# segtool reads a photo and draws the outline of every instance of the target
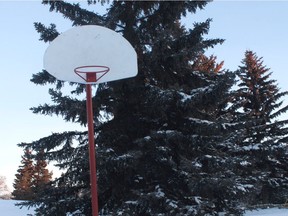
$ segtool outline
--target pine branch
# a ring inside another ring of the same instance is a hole
[[[64,120],[74,122],[80,123],[81,125],[85,125],[87,121],[86,117],[86,113],[85,106],[86,102],[85,101],[81,101],[77,99],[74,99],[68,96],[62,96],[62,93],[50,89],[49,92],[55,105],[43,104],[45,105],[40,105],[37,107],[33,107],[29,109],[33,111],[33,113],[38,114],[38,113],[46,115],[50,115],[54,114],[62,116]]]
[[[35,28],[38,33],[40,33],[40,40],[43,40],[45,42],[50,42],[54,40],[59,34],[57,30],[56,29],[56,25],[54,24],[50,24],[50,27],[45,27],[43,24],[35,22],[34,25]]]
[[[47,84],[46,83],[50,84],[54,84],[57,81],[56,78],[49,73],[45,70],[41,70],[43,71],[36,73],[38,74],[33,74],[31,79],[29,80],[32,82],[36,84],[43,85]]]
[[[96,13],[87,10],[80,7],[80,5],[78,4],[73,3],[73,4],[63,1],[45,0],[42,3],[46,5],[50,5],[50,9],[51,13],[53,11],[61,13],[64,17],[65,18],[67,18],[72,21],[73,25],[74,26],[87,25],[91,24],[96,25],[104,25],[104,21],[106,21],[101,16]]]
[[[79,143],[80,143],[84,140],[88,141],[87,140],[87,132],[69,131],[68,132],[58,133],[52,133],[50,136],[44,137],[38,140],[34,141],[30,143],[19,143],[18,146],[24,148],[25,148],[29,147],[32,151],[39,152],[44,151],[43,157],[44,159],[55,160],[60,160],[61,156],[59,153],[59,157],[54,158],[52,153],[50,152],[56,152],[60,151],[64,149],[72,149],[73,144],[74,145],[73,141],[75,140]],[[67,157],[63,155],[64,156],[63,160],[65,160],[69,157],[67,154]],[[36,158],[37,154],[35,155],[30,155]]]

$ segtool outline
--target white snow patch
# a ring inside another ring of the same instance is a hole
[[[187,215],[196,215],[197,210],[196,210],[194,206],[185,206],[185,207],[187,210]]]
[[[171,200],[167,200],[169,206],[175,209],[178,208],[177,203],[176,201]]]
[[[269,208],[267,209],[258,209],[250,211],[246,211],[244,215],[245,216],[287,216],[288,214],[288,208],[283,209],[277,208]]]
[[[196,197],[198,196],[194,197],[195,202],[199,205],[202,203],[201,198],[202,197]]]
[[[75,215],[84,216],[81,212],[80,210],[77,210],[71,214],[69,213],[66,214],[66,216],[71,216]]]
[[[35,213],[35,208],[31,208],[29,209],[26,207],[21,208],[17,206],[14,205],[22,201],[12,200],[0,200],[0,203],[1,215],[6,216],[19,216],[34,215]],[[245,212],[244,216],[287,216],[288,214],[288,208],[284,208],[280,209],[281,208],[270,208],[266,209],[258,209],[250,211],[250,210]],[[195,209],[191,206],[187,206],[188,212],[192,214],[193,213],[195,212]],[[124,212],[120,211],[119,210],[118,215],[123,215]],[[129,202],[137,202],[135,201],[126,201]],[[156,188],[160,189],[159,185],[158,188],[156,185]],[[172,204],[173,206],[173,201]]]
[[[209,86],[197,88],[192,90],[191,93],[192,94],[203,92],[206,92],[214,90],[213,89],[211,85],[209,85]]]
[[[133,156],[129,154],[125,154],[121,155],[117,157],[116,156],[116,160],[124,160],[129,158],[133,158]]]
[[[159,134],[166,134],[175,133],[175,130],[161,130],[156,132]]]
[[[223,129],[226,130],[227,128],[225,127],[229,126],[227,127],[235,126],[238,124],[236,123],[224,123],[222,124],[221,124]]]
[[[188,176],[189,176],[189,173],[184,171],[179,172],[183,175]]]
[[[163,146],[157,146],[156,148],[159,150],[164,151],[164,152],[167,151],[167,148]]]
[[[150,140],[151,138],[151,136],[145,136],[144,139],[146,140]]]
[[[106,151],[106,153],[114,152],[115,151],[111,148],[108,148]]]
[[[193,162],[192,165],[198,168],[201,168],[202,166],[202,164],[198,162]]]
[[[212,156],[210,155],[205,155],[206,158],[212,158]]]
[[[273,162],[277,164],[282,164],[277,160],[275,159],[270,157],[269,155],[268,158],[271,162]]]
[[[123,211],[119,211],[118,210],[117,215],[123,215],[124,212]]]
[[[242,161],[241,160],[240,165],[245,166],[252,164],[251,163],[246,161]]]
[[[137,205],[138,203],[138,201],[127,201],[124,203],[128,204]]]
[[[182,92],[179,92],[179,93],[182,97],[181,102],[185,103],[184,102],[191,99],[193,97],[190,95],[186,94]]]
[[[141,177],[143,176],[136,175],[138,176],[134,176],[136,177],[134,181],[134,182],[138,183],[145,178]]]
[[[156,197],[159,198],[165,197],[165,194],[161,189],[159,185],[158,184],[155,188],[156,192]]]
[[[192,117],[188,118],[189,120],[195,122],[196,123],[203,124],[204,123],[210,125],[208,124],[213,124],[213,122],[207,120],[203,120],[195,118],[190,118]]]
[[[259,146],[261,145],[257,144],[256,145],[252,145],[244,146],[243,149],[247,151],[254,150],[258,150],[261,148]]]
[[[152,49],[151,45],[145,45],[145,47],[147,51],[147,52],[151,52],[152,50]]]
[[[250,189],[254,187],[255,186],[248,184],[244,184],[246,185],[237,185],[236,188],[241,191],[246,192],[247,192],[247,189]]]
[[[168,159],[163,157],[162,158],[161,156],[160,161],[164,162],[168,161]]]

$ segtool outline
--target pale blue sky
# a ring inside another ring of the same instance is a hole
[[[51,132],[59,132],[67,130],[79,129],[78,124],[66,123],[60,118],[53,116],[34,115],[28,108],[49,102],[48,87],[36,86],[29,81],[32,74],[42,70],[43,55],[48,45],[38,40],[40,35],[34,30],[33,22],[42,22],[46,24],[55,23],[60,32],[70,29],[71,25],[69,21],[62,18],[60,14],[50,13],[48,6],[43,5],[38,1],[0,1],[0,26],[1,32],[0,39],[0,67],[1,73],[0,98],[1,102],[0,111],[0,134],[1,138],[0,147],[0,175],[6,175],[10,189],[21,159],[22,151],[16,144],[22,142],[29,142],[51,134]],[[232,70],[236,70],[244,56],[245,50],[250,49],[263,58],[264,62],[273,72],[273,78],[277,80],[282,91],[288,91],[287,82],[288,75],[286,64],[288,60],[287,52],[288,48],[288,12],[288,2],[284,1],[235,1],[216,1],[207,5],[206,9],[197,13],[197,20],[190,17],[185,21],[187,26],[196,21],[203,21],[209,18],[213,18],[208,38],[218,37],[226,39],[225,43],[214,48],[208,52],[217,56],[219,61],[224,60],[224,67]],[[101,7],[98,3],[95,7]]]

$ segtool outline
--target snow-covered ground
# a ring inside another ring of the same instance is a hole
[[[246,211],[246,212],[245,216],[288,216],[288,208],[283,209],[275,208],[270,208],[266,209],[261,209],[250,211]]]
[[[25,216],[29,215],[32,216],[34,215],[34,211],[33,208],[31,208],[29,209],[24,207],[21,209],[17,206],[14,204],[20,201],[10,200],[0,200],[0,215],[3,216]],[[284,209],[274,208],[271,208],[267,209],[261,209],[257,210],[249,211],[246,212],[245,216],[288,216],[288,208]]]

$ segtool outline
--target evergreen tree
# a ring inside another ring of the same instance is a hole
[[[223,64],[224,66],[224,61],[222,61],[219,63],[216,62],[217,57],[213,55],[212,55],[209,57],[208,57],[203,54],[200,54],[196,59],[193,64],[193,70],[201,71],[202,72],[216,73],[222,70]]]
[[[24,150],[24,154],[22,157],[21,164],[23,165],[20,165],[16,175],[15,174],[15,178],[13,186],[14,186],[14,190],[12,193],[14,199],[19,200],[32,200],[34,196],[34,194],[32,190],[32,184],[33,174],[34,170],[33,161],[31,157],[31,152],[28,148]]]
[[[53,174],[49,172],[47,168],[47,162],[43,158],[43,151],[37,154],[36,159],[36,164],[33,160],[32,151],[28,149],[26,149],[22,158],[21,164],[15,176],[14,185],[14,190],[12,194],[14,199],[19,200],[36,200],[37,196],[41,196],[42,192],[51,180]]]
[[[52,178],[52,172],[49,172],[48,168],[47,170],[47,162],[43,159],[44,153],[45,152],[41,151],[38,153],[36,158],[36,162],[34,166],[33,178],[32,183],[32,188],[36,196],[42,196],[43,191],[48,187],[50,182]]]
[[[186,30],[181,24],[181,17],[205,7],[207,1],[185,1],[177,2],[155,1],[147,2],[115,1],[110,4],[106,14],[102,16],[82,8],[77,4],[72,4],[62,1],[43,1],[50,6],[50,10],[60,12],[75,25],[95,24],[105,26],[119,32],[130,42],[137,52],[139,73],[136,78],[99,85],[93,101],[94,108],[97,151],[99,199],[99,211],[104,215],[150,215],[216,215],[221,211],[237,213],[236,203],[244,193],[236,174],[231,171],[240,163],[229,155],[241,134],[240,129],[235,134],[230,131],[237,128],[237,124],[230,124],[229,115],[223,114],[226,108],[229,91],[234,82],[233,74],[220,70],[217,64],[197,68],[193,63],[208,49],[224,41],[220,39],[203,39],[209,30],[210,20],[200,23],[195,23],[193,29]],[[87,144],[88,140],[87,132],[71,131],[52,135],[22,146],[31,145],[35,151],[46,150],[45,159],[57,161],[57,166],[65,171],[62,176],[54,181],[51,188],[47,189],[46,195],[26,204],[38,206],[37,215],[64,215],[68,212],[76,214],[80,212],[85,215],[91,215]],[[64,83],[57,80],[46,72],[46,70],[32,76],[32,82],[39,84],[55,84],[55,88],[49,91],[53,101],[53,105],[47,104],[32,108],[33,113],[62,115],[64,119],[86,125],[85,101],[80,100],[75,97],[83,92],[83,85],[75,84],[74,97],[62,95],[61,90]],[[35,26],[44,42],[53,40],[58,34],[55,24],[48,27],[36,22]],[[103,113],[109,117],[103,122]],[[90,0],[91,8],[95,2]]]
[[[243,165],[239,170],[246,179],[257,188],[257,193],[252,196],[253,203],[284,203],[288,195],[288,189],[287,191],[288,182],[285,176],[287,176],[287,161],[286,163],[287,153],[286,146],[288,137],[287,134],[287,126],[288,120],[279,120],[280,115],[287,111],[288,106],[282,107],[282,99],[288,92],[281,92],[277,85],[276,81],[271,78],[272,73],[269,68],[263,65],[263,60],[257,56],[253,51],[245,51],[245,57],[237,73],[240,79],[231,108],[234,112],[234,119],[246,121],[245,131],[243,131],[244,137],[243,141],[239,142],[240,147],[237,151],[237,156],[243,158]]]
[[[266,125],[266,128],[262,127],[254,128],[249,135],[250,136],[249,143],[259,143],[272,133],[271,136],[281,138],[284,134],[281,130],[287,122],[285,121],[276,121],[279,116],[287,111],[288,106],[281,108],[283,101],[278,101],[288,94],[288,92],[281,92],[277,86],[276,81],[270,78],[271,74],[270,69],[264,66],[263,63],[262,58],[258,58],[256,54],[251,51],[246,51],[245,56],[242,62],[244,64],[240,68],[237,73],[240,79],[239,88],[236,92],[235,100],[233,103],[233,110],[239,113],[235,116],[245,119],[253,119],[258,120],[256,124],[258,125]],[[274,129],[271,130],[272,125]]]

